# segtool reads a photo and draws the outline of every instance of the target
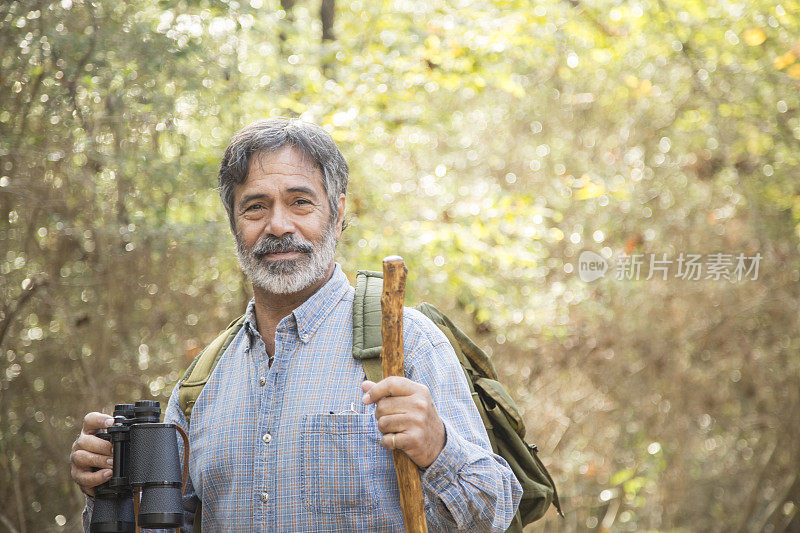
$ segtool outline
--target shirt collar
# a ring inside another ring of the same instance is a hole
[[[339,264],[336,262],[333,274],[329,280],[302,304],[295,309],[291,314],[280,321],[277,327],[277,331],[286,331],[296,326],[301,342],[306,343],[333,308],[336,303],[345,295],[350,288],[349,283]],[[252,340],[258,336],[257,324],[255,316],[255,300],[251,299],[247,307],[244,323]]]

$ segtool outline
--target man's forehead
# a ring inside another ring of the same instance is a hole
[[[302,150],[290,145],[288,145],[271,152],[256,152],[250,158],[248,169],[248,177],[252,171],[272,173],[291,174],[299,174],[311,176],[316,176],[322,180],[322,174],[319,167],[313,159]]]

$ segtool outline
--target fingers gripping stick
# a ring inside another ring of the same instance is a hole
[[[397,256],[389,256],[383,259],[383,290],[381,298],[382,318],[382,363],[383,377],[396,376],[404,376],[403,331],[403,305],[407,270],[401,257]],[[407,533],[426,533],[427,529],[420,475],[416,465],[403,451],[395,449],[393,454],[400,494],[401,505]]]

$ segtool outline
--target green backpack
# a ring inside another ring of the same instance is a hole
[[[487,354],[482,350],[445,315],[429,303],[422,303],[414,308],[431,320],[449,340],[465,373],[471,394],[488,434],[493,451],[507,461],[522,486],[523,492],[518,511],[507,531],[522,532],[523,526],[542,517],[551,504],[555,505],[559,515],[563,516],[554,482],[539,458],[537,447],[524,441],[525,427],[516,404],[502,385]],[[353,308],[353,356],[361,361],[367,379],[376,382],[382,380],[381,354],[381,314],[382,272],[358,271],[356,278],[356,290]],[[179,400],[188,424],[194,404],[220,358],[242,326],[244,316],[236,320],[196,357],[179,383]]]

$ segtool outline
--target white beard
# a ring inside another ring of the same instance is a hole
[[[326,229],[319,244],[306,241],[292,235],[288,238],[264,237],[248,250],[237,234],[236,236],[237,258],[243,271],[255,286],[271,294],[291,294],[304,290],[323,277],[333,260],[337,242],[334,236],[334,224],[330,223]],[[289,243],[292,248],[299,247],[314,250],[309,253],[303,251],[301,258],[272,261],[267,261],[254,252],[266,238],[273,242]]]

